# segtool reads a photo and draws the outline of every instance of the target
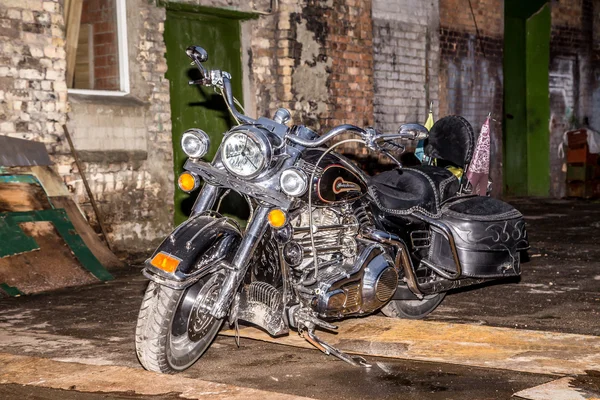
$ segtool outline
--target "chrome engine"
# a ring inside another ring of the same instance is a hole
[[[313,210],[313,237],[311,241],[309,226],[309,215],[307,209],[290,221],[293,229],[293,240],[287,244],[284,250],[284,257],[296,275],[306,283],[304,299],[308,305],[322,317],[329,318],[339,318],[352,314],[367,314],[375,311],[387,303],[393,295],[398,284],[398,272],[386,248],[379,244],[360,238],[358,234],[360,225],[351,208],[320,208]],[[305,279],[314,276],[313,242],[317,253],[318,269],[315,279]]]

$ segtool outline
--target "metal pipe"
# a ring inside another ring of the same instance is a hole
[[[192,209],[191,213],[190,218],[203,213],[211,209],[214,205],[218,196],[219,187],[206,183],[205,183],[198,196]]]
[[[455,241],[453,235],[448,226],[443,223],[442,222],[429,217],[421,213],[417,212],[413,215],[438,229],[445,236],[449,243],[450,247],[456,267],[456,273],[453,274],[445,273],[445,275],[439,272],[439,268],[432,267],[430,262],[425,262],[427,266],[433,269],[441,275],[448,279],[455,280],[461,277],[462,273],[462,266],[458,254]]]
[[[424,297],[418,284],[412,262],[409,256],[407,247],[403,240],[398,236],[387,232],[375,229],[366,228],[361,232],[362,236],[376,241],[380,243],[389,245],[396,248],[395,264],[397,268],[402,265],[408,288],[420,299]]]
[[[244,123],[249,124],[255,124],[256,122],[255,120],[240,113],[236,108],[233,95],[230,78],[223,73],[223,90],[225,99],[229,106],[230,110],[238,120]]]
[[[82,165],[78,154],[75,148],[70,134],[66,125],[63,125],[63,130],[67,139],[70,149],[82,180],[98,222],[103,237],[106,243],[109,250],[113,250],[108,238],[101,214],[100,215],[99,209],[88,182]]]
[[[338,224],[340,225],[331,225],[315,226],[316,230],[315,229],[315,233],[326,231],[342,230],[343,229],[356,228],[360,225],[356,224],[344,225]],[[294,227],[294,233],[299,233],[308,232],[310,231],[310,227]]]
[[[359,127],[353,125],[346,124],[340,125],[332,129],[328,132],[317,139],[311,140],[301,138],[297,136],[286,136],[292,142],[300,145],[306,147],[312,148],[321,146],[338,135],[345,132],[349,132],[358,134],[362,137],[366,134],[365,130]]]

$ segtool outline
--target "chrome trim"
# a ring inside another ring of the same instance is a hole
[[[271,142],[259,128],[254,130],[247,127],[235,129],[228,132],[224,138],[221,145],[221,162],[228,172],[241,179],[250,180],[262,174],[271,164],[273,153]],[[246,176],[242,176],[236,173],[229,168],[226,161],[225,146],[229,138],[236,134],[240,134],[248,136],[254,143],[258,145],[263,156],[263,159],[261,164],[253,174]]]
[[[217,186],[205,183],[198,196],[195,202],[191,213],[190,218],[203,213],[211,209],[215,204],[219,189]],[[189,163],[189,161],[185,164]]]
[[[215,302],[211,313],[214,317],[219,319],[225,317],[233,299],[235,294],[244,278],[251,258],[260,240],[264,234],[268,226],[267,219],[268,212],[272,209],[269,207],[262,206],[257,209],[255,214],[247,229],[231,264],[234,270],[228,272],[221,289],[219,296]]]
[[[262,201],[268,203],[286,210],[290,208],[292,201],[286,195],[271,188],[261,187],[255,183],[246,181],[230,174],[226,170],[219,169],[208,163],[202,161],[189,159],[184,166],[184,169],[195,173],[202,177],[208,184],[232,189]],[[212,206],[215,200],[212,200]]]
[[[204,157],[207,153],[210,147],[210,140],[207,133],[200,129],[194,128],[185,131],[182,135],[180,143],[181,147],[183,151],[188,157],[195,158],[200,158]],[[187,136],[191,136],[199,140],[203,148],[195,153],[188,153],[184,146],[184,141]]]
[[[384,231],[369,228],[365,228],[361,233],[362,236],[368,239],[374,240],[380,243],[389,245],[396,248],[396,256],[394,261],[397,268],[402,266],[406,280],[407,285],[412,292],[421,300],[423,296],[416,278],[414,267],[410,258],[407,247],[403,240],[398,236]]]
[[[366,134],[365,130],[359,127],[353,125],[346,124],[335,127],[328,132],[317,139],[311,140],[304,139],[297,136],[293,136],[289,135],[285,137],[296,144],[306,147],[312,148],[321,146],[338,135],[345,132],[350,132],[358,134],[362,137]]]
[[[445,271],[426,260],[420,261],[424,264],[446,279],[455,280],[460,278],[462,274],[462,266],[461,264],[453,235],[449,227],[441,221],[431,218],[419,212],[415,212],[413,215],[417,218],[428,223],[439,230],[441,234],[445,236],[449,243],[452,254],[456,267],[456,272],[452,274]]]

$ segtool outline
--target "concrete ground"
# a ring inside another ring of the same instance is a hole
[[[108,366],[121,366],[131,373],[132,381],[145,378],[135,378],[141,371],[134,352],[133,333],[138,309],[146,282],[136,268],[120,271],[115,281],[40,295],[0,300],[0,399],[175,399],[182,390],[168,391],[158,378],[146,388],[157,387],[152,391],[144,391],[134,385],[117,386],[110,378],[96,386],[84,385],[92,377],[101,382],[103,376],[109,377]],[[600,336],[600,202],[535,200],[519,200],[514,202],[526,217],[531,244],[531,262],[524,264],[522,281],[451,293],[427,320],[434,321],[473,324]],[[314,350],[309,350],[244,339],[238,349],[231,337],[218,337],[203,359],[186,372],[166,379],[189,378],[284,394],[320,399],[337,398],[360,399],[382,398],[435,399],[509,399],[515,392],[555,380],[557,376],[406,360],[369,358],[374,367],[368,370],[354,368]],[[67,372],[59,384],[50,384],[51,378],[33,378],[45,372],[32,369],[45,360],[55,363],[45,369],[56,370],[79,363],[87,364],[71,385]],[[12,354],[33,357],[19,364],[19,369],[11,370],[12,360],[2,366],[2,353],[9,361]],[[245,398],[265,397],[264,393],[247,392]],[[598,374],[590,371],[581,381]]]

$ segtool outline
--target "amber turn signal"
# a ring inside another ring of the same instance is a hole
[[[269,212],[268,216],[268,220],[270,225],[274,228],[282,228],[286,223],[286,219],[287,221],[286,215],[282,210],[278,209],[273,209]]]
[[[195,176],[188,172],[184,172],[179,176],[178,181],[178,185],[180,189],[186,192],[190,192],[197,188],[198,184],[198,181]]]
[[[176,269],[180,262],[180,260],[176,258],[165,253],[161,252],[156,255],[151,261],[151,265],[155,266],[155,267],[167,272],[171,273],[175,272]]]

